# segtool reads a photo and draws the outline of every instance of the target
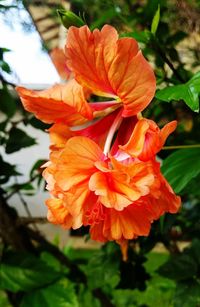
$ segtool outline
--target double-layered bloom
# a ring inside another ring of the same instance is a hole
[[[17,89],[26,110],[34,113],[36,117],[47,123],[53,124],[49,130],[51,145],[50,159],[43,174],[47,182],[47,187],[52,197],[47,201],[48,213],[48,218],[52,223],[59,224],[66,228],[76,228],[89,225],[92,238],[100,241],[115,240],[121,243],[125,240],[148,235],[152,222],[166,212],[176,213],[179,208],[180,199],[173,191],[160,172],[160,166],[156,159],[156,155],[161,149],[168,135],[176,129],[176,121],[167,124],[161,130],[153,121],[141,117],[140,113],[151,101],[154,95],[156,86],[154,73],[139,49],[136,41],[131,38],[118,38],[118,34],[113,27],[106,25],[102,29],[91,32],[87,26],[79,28],[71,27],[68,32],[65,55],[62,55],[63,65],[59,62],[60,67],[68,67],[75,78],[65,84],[55,85],[51,88],[43,91],[33,91],[19,87]],[[97,95],[103,98],[97,100]]]

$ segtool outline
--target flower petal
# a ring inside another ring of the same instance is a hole
[[[50,52],[50,56],[53,63],[58,73],[63,80],[68,80],[72,74],[71,70],[67,67],[66,61],[66,57],[63,50],[59,48],[55,48]]]
[[[67,62],[69,66],[73,71],[76,79],[81,85],[89,87],[94,93],[103,96],[118,98],[116,102],[122,102],[124,105],[124,110],[122,116],[126,117],[134,115],[143,110],[150,102],[154,96],[156,84],[154,74],[150,66],[138,49],[138,43],[132,38],[125,38],[119,39],[116,30],[109,25],[105,25],[100,32],[97,28],[91,33],[88,27],[84,26],[80,28],[70,27],[68,34],[67,41],[66,52]]]
[[[102,159],[103,155],[102,151],[98,145],[90,139],[85,137],[77,136],[78,137],[73,137],[68,140],[65,147],[61,152],[56,166],[57,170],[55,174],[55,179],[58,184],[62,189],[66,191],[75,186],[84,182],[84,181],[88,182],[91,175],[96,171],[95,162]]]
[[[114,97],[116,96],[108,79],[108,75],[107,71],[113,60],[113,53],[115,53],[114,47],[118,38],[118,35],[116,31],[113,27],[106,25],[100,32],[97,28],[91,33],[88,27],[84,26],[79,28],[74,27],[70,27],[68,31],[67,40],[66,50],[67,64],[72,70],[75,74],[75,78],[79,83],[92,89],[95,94],[105,95],[105,92],[107,97]]]
[[[31,90],[21,87],[16,88],[23,104],[24,108],[28,111],[34,113],[37,118],[47,123],[64,122],[70,126],[82,124],[93,117],[92,110],[86,100],[83,88],[74,80],[70,80],[67,84],[57,84],[50,88],[46,90],[40,91],[35,91]]]
[[[63,228],[67,228],[67,229],[71,228],[73,223],[72,218],[68,211],[63,204],[63,201],[59,199],[48,199],[46,202],[46,204],[48,208],[48,213],[47,217],[50,222],[54,224],[58,224],[62,225]]]
[[[164,144],[168,135],[174,131],[178,122],[174,121],[167,124],[160,130],[156,123],[152,120],[150,120],[143,118],[137,122],[132,133],[128,142],[124,146],[119,145],[119,148],[127,153],[133,157],[136,157],[143,161],[146,161],[155,157],[156,154],[160,151]]]
[[[64,147],[64,146],[69,138],[73,136],[74,136],[74,134],[69,128],[66,124],[62,123],[58,123],[53,125],[52,125],[50,129],[48,129],[48,130],[50,137],[50,142],[51,144],[50,149],[53,150],[59,148],[57,149]]]

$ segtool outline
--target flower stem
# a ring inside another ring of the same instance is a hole
[[[161,149],[164,150],[168,150],[179,149],[194,148],[200,148],[200,144],[195,144],[193,145],[184,145],[170,146],[165,146]]]
[[[123,119],[122,114],[123,109],[121,109],[114,120],[109,130],[104,147],[104,151],[103,151],[106,156],[110,150],[111,145],[114,135],[116,131],[119,127]]]

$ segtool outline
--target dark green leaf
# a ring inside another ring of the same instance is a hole
[[[196,280],[197,281],[191,280],[186,281],[188,282],[181,282],[177,284],[177,287],[173,301],[174,303],[174,307],[196,307],[200,306],[200,282]]]
[[[108,22],[108,20],[112,20],[112,18],[117,16],[118,14],[119,16],[119,13],[116,8],[117,7],[114,7],[104,12],[101,16],[101,17],[96,20],[95,21],[90,27],[91,30],[94,30],[96,28],[102,27],[104,24]]]
[[[0,268],[0,272],[1,288],[4,289],[9,290],[13,292],[24,291],[29,291],[36,288],[42,287],[56,281],[60,277],[62,276],[62,273],[57,272],[47,265],[41,260],[37,258],[30,254],[20,253],[10,253],[6,255],[5,260],[1,262]]]
[[[151,1],[153,0],[149,0],[147,1],[146,2],[146,6],[144,8],[144,13],[145,19],[149,19],[147,20],[151,21],[154,15],[156,10],[157,10],[158,6],[158,5],[162,5],[162,0],[157,0]]]
[[[15,114],[16,110],[16,103],[14,99],[9,92],[5,86],[4,88],[0,89],[0,111],[1,111],[5,114],[10,118],[11,117]]]
[[[48,124],[46,124],[34,117],[32,117],[28,122],[30,125],[37,129],[39,129],[43,131],[44,131],[50,127],[50,125]]]
[[[90,289],[94,289],[103,287],[104,288],[108,289],[112,289],[116,287],[120,280],[119,263],[120,265],[120,253],[119,249],[117,245],[113,243],[109,243],[100,250],[95,254],[90,259],[88,264],[85,269],[85,274],[87,275],[88,279],[88,284]],[[103,265],[103,270],[102,267],[102,263]]]
[[[9,138],[6,145],[6,153],[12,153],[17,151],[23,148],[31,146],[35,144],[36,144],[35,139],[34,139],[26,134],[23,130],[14,127],[10,130],[9,134]]]
[[[179,31],[174,34],[168,37],[167,42],[167,44],[175,45],[188,36],[187,35],[186,33],[182,31]]]
[[[0,122],[0,132],[4,132],[4,130],[5,130],[8,123],[8,119],[4,120],[6,121]]]
[[[181,281],[189,279],[195,277],[198,271],[198,266],[196,262],[193,257],[189,255],[184,253],[184,254],[175,255],[170,258],[167,262],[158,269],[158,272],[162,275],[168,278],[172,279],[176,281]]]
[[[0,182],[1,184],[5,183],[9,180],[11,176],[19,175],[19,173],[15,170],[16,166],[8,163],[3,160],[1,156],[0,157],[0,166],[1,170],[0,175]]]
[[[11,69],[7,62],[6,62],[2,60],[0,60],[0,68],[4,71],[8,73],[11,73]]]
[[[194,261],[195,260],[199,267],[200,267],[200,259],[199,255],[200,247],[200,240],[198,239],[193,239],[192,243],[190,247],[185,249],[184,252],[192,257],[193,257]]]
[[[179,101],[182,100],[194,111],[197,112],[199,111],[199,104],[200,84],[200,72],[197,72],[187,83],[179,85],[171,86],[158,91],[156,94],[156,98],[157,98],[163,101],[169,102],[173,100]]]
[[[200,148],[193,148],[191,149],[182,149],[175,152],[166,158],[163,163],[162,167],[162,171],[164,175],[169,182],[172,186],[176,193],[177,193],[181,192],[186,185],[194,178],[200,173]]]
[[[63,278],[53,284],[41,289],[36,290],[26,294],[25,295],[20,306],[21,307],[40,307],[38,306],[45,307],[79,307],[78,301],[75,292],[73,284],[68,280],[64,278]]]
[[[46,162],[48,161],[46,160],[44,160],[40,159],[36,161],[33,166],[30,172],[30,177],[32,178],[37,175],[40,175],[41,173],[41,169],[42,171],[41,166]]]
[[[199,198],[200,196],[200,191],[199,187],[200,183],[200,172],[199,175],[190,180],[190,181],[184,188],[180,193],[180,195],[190,195],[195,196]]]
[[[0,61],[3,61],[4,52],[10,52],[10,49],[0,47]]]
[[[138,41],[139,42],[147,44],[150,40],[152,36],[152,33],[146,30],[145,31],[137,32],[130,32],[121,34],[120,37],[131,37]]]
[[[151,33],[155,35],[157,30],[160,19],[160,6],[159,4],[156,12],[153,18],[151,26]]]
[[[31,183],[23,183],[21,184],[16,184],[12,185],[9,189],[11,192],[20,191],[24,194],[27,195],[34,195],[36,191],[35,190],[35,189]]]

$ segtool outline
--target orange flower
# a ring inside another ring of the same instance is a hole
[[[176,213],[180,206],[180,198],[176,196],[160,172],[160,166],[154,157],[162,147],[167,137],[176,127],[176,121],[167,124],[164,128],[160,129],[152,120],[140,119],[139,113],[149,104],[154,95],[156,86],[154,73],[139,49],[136,41],[131,38],[118,38],[118,34],[113,27],[106,25],[100,31],[96,29],[92,33],[86,25],[80,28],[70,27],[68,34],[65,55],[62,55],[61,63],[66,60],[66,64],[74,75],[75,79],[43,91],[34,91],[19,87],[17,89],[26,110],[34,113],[36,117],[47,123],[54,123],[49,130],[51,145],[50,161],[46,163],[43,174],[52,198],[46,201],[48,209],[48,218],[52,223],[59,224],[65,228],[78,228],[82,225],[90,225],[91,238],[104,242],[108,240],[115,240],[121,243],[125,240],[148,235],[152,222],[166,212]],[[96,102],[89,102],[92,93],[104,97],[111,97],[110,101]]]
[[[99,146],[87,137],[72,137],[66,143],[56,160],[50,162],[53,164],[44,171],[52,174],[51,181],[55,183],[50,187],[50,191],[55,198],[63,201],[53,203],[48,200],[47,204],[51,213],[50,218],[52,221],[52,211],[54,214],[54,221],[66,228],[81,226],[82,225],[91,225],[91,234],[92,238],[99,241],[132,239],[138,236],[144,235],[148,235],[153,220],[158,219],[164,212],[177,212],[180,205],[180,198],[176,196],[163,177],[160,172],[159,164],[153,160],[145,162],[133,158],[128,154],[124,160],[119,161],[112,157],[105,156]],[[65,217],[69,215],[69,219]],[[51,205],[49,208],[49,201]]]

